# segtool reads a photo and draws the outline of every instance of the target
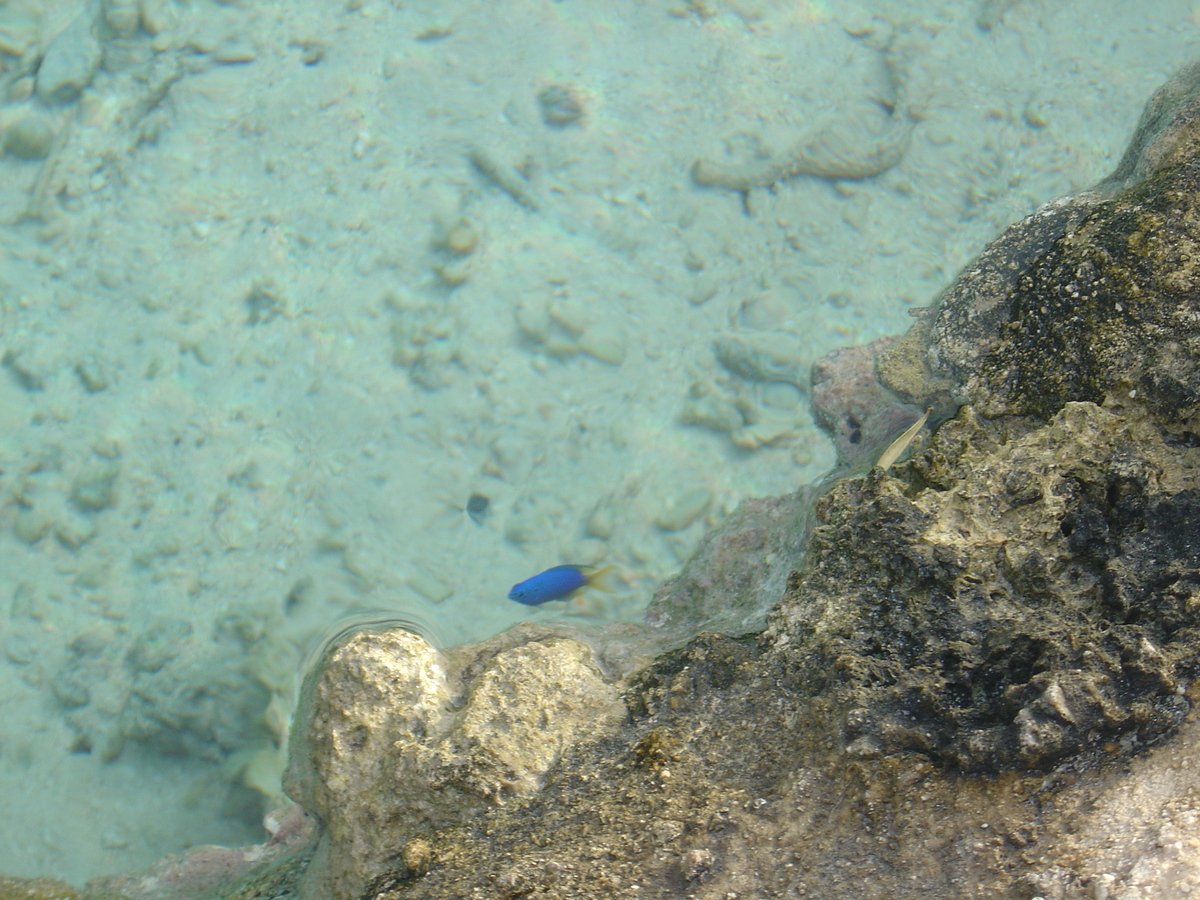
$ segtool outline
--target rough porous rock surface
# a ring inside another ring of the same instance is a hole
[[[605,680],[588,646],[563,636],[526,629],[446,656],[406,630],[361,631],[330,649],[303,693],[306,716],[297,722],[295,751],[285,781],[289,793],[324,823],[324,832],[300,893],[307,898],[355,898],[374,882],[423,872],[429,866],[428,838],[481,814],[487,808],[538,792],[547,771],[567,753],[611,730],[624,713],[616,689]]]
[[[939,430],[930,449],[896,474],[843,481],[823,501],[807,567],[794,580],[765,637],[787,663],[793,688],[834,698],[847,709],[844,734],[854,755],[916,750],[965,771],[1041,768],[1121,738],[1147,743],[1174,729],[1190,708],[1181,691],[1200,671],[1200,532],[1184,524],[1200,521],[1200,450],[1173,440],[1145,417],[1117,414],[1090,403],[1070,402],[1047,423],[1024,419],[983,420],[969,406]]]
[[[1130,147],[1116,172],[1092,191],[1051,203],[1003,234],[946,292],[936,313],[882,355],[879,371],[883,383],[911,402],[941,410],[954,403],[971,403],[988,416],[1034,414],[1046,420],[1071,399],[1099,403],[1129,399],[1147,408],[1163,427],[1197,432],[1195,399],[1200,392],[1200,319],[1195,298],[1200,267],[1200,127],[1200,64],[1181,72],[1148,103]]]

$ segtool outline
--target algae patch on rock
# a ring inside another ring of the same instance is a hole
[[[987,421],[967,410],[942,428],[929,451],[896,477],[881,475],[842,483],[823,503],[810,549],[812,564],[795,577],[769,631],[789,664],[796,689],[834,695],[847,707],[845,733],[851,752],[864,755],[917,750],[968,771],[1047,767],[1069,755],[1096,748],[1125,734],[1150,742],[1171,730],[1190,709],[1179,689],[1196,674],[1200,634],[1200,539],[1180,524],[1195,521],[1200,505],[1195,453],[1169,441],[1147,421],[1129,421],[1089,403],[1071,402],[1047,425]]]

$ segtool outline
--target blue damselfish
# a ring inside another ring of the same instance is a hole
[[[591,587],[606,591],[611,590],[602,579],[615,567],[609,566],[597,571],[593,567],[573,564],[566,564],[553,567],[513,586],[508,595],[508,599],[530,606],[535,606],[550,601],[569,598],[585,588]]]

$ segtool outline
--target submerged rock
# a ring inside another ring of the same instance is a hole
[[[624,711],[615,688],[604,678],[588,646],[554,632],[517,629],[491,641],[446,655],[405,630],[359,632],[329,651],[305,688],[305,716],[297,722],[295,743],[304,749],[293,755],[285,783],[288,793],[325,824],[324,835],[303,885],[302,897],[360,897],[371,885],[392,884],[422,875],[431,866],[430,840],[448,828],[462,827],[489,809],[538,793],[549,770],[564,756],[614,730]]]
[[[1200,535],[1181,525],[1199,520],[1197,451],[1173,441],[1145,417],[1121,416],[1089,402],[1069,402],[1050,421],[982,419],[970,406],[941,428],[928,451],[898,473],[844,481],[823,500],[807,566],[793,581],[766,634],[795,690],[834,698],[847,709],[843,734],[853,754],[916,751],[965,771],[1042,768],[1126,736],[1141,746],[1174,729],[1190,709],[1183,689],[1200,671]]]
[[[1197,431],[1195,400],[1200,393],[1200,320],[1196,302],[1200,261],[1200,176],[1194,163],[1200,154],[1200,63],[1183,70],[1148,103],[1135,136],[1116,172],[1091,191],[1050,203],[1004,233],[958,279],[944,295],[935,314],[924,318],[907,336],[883,354],[878,368],[882,382],[912,403],[944,409],[953,404],[970,403],[986,416],[1034,415],[1046,420],[1071,400],[1145,408],[1165,429]]]

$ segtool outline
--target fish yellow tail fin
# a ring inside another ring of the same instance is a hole
[[[609,565],[586,575],[587,586],[608,593],[613,593],[618,586],[620,575],[617,565]]]

